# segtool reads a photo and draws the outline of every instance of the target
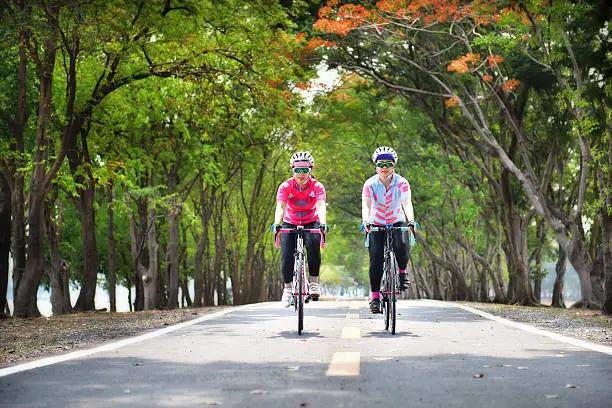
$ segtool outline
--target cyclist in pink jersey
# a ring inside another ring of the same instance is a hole
[[[324,186],[313,177],[314,159],[309,152],[297,152],[290,158],[290,164],[293,171],[293,177],[285,181],[279,186],[277,194],[277,203],[273,224],[270,229],[276,233],[282,228],[292,228],[301,225],[308,229],[314,229],[319,228],[324,235],[330,230],[326,223],[326,194]],[[296,237],[292,234],[281,234],[281,268],[284,284],[283,293],[281,301],[285,307],[291,306],[294,260],[294,253],[296,245]],[[304,244],[307,252],[311,298],[316,301],[320,296],[319,279],[319,273],[321,261],[320,246],[321,235],[317,234],[307,234],[304,240]]]
[[[385,236],[383,231],[371,232],[372,226],[414,226],[414,216],[411,198],[411,190],[408,181],[394,171],[398,158],[397,154],[392,148],[385,146],[378,147],[372,156],[372,161],[376,167],[377,174],[368,179],[364,184],[362,192],[362,222],[361,230],[367,234],[370,263],[369,270],[371,293],[370,309],[372,313],[381,313],[380,302],[380,288],[383,271]],[[408,231],[393,231],[394,252],[398,263],[400,284],[400,290],[406,290],[410,283],[406,273],[406,269],[409,258],[409,244]]]

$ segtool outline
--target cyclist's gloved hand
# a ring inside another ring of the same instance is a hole
[[[415,221],[408,221],[408,226],[411,227],[412,231],[415,232],[420,229],[420,225]]]
[[[319,231],[320,229],[321,234],[327,234],[330,230],[329,226],[327,224],[323,224],[319,226]]]
[[[360,229],[361,232],[369,233],[371,228],[371,224],[366,222],[365,222],[361,224]]]
[[[276,223],[273,223],[270,228],[271,232],[276,233],[278,233],[280,231],[281,227],[281,225]]]

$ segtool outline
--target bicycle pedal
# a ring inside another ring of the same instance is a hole
[[[315,295],[317,294],[313,295],[310,295],[310,298],[314,301],[318,301],[319,299],[319,295]]]
[[[309,303],[310,299],[309,297],[306,297],[304,301],[304,303]]]

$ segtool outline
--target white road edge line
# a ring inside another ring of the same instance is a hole
[[[574,338],[565,336],[552,332],[525,324],[513,321],[497,316],[463,305],[453,303],[441,305],[445,302],[427,299],[421,299],[424,301],[434,303],[443,307],[457,307],[467,311],[495,321],[497,321],[508,326],[517,328],[524,331],[533,333],[548,337],[558,341],[579,347],[589,349],[593,351],[600,352],[608,355],[612,355],[612,347],[605,346]]]
[[[96,353],[113,350],[142,341],[154,338],[173,331],[209,320],[214,319],[229,313],[251,307],[254,305],[245,305],[243,306],[230,307],[224,310],[206,315],[195,319],[180,323],[142,335],[126,339],[89,349],[76,351],[66,354],[49,357],[26,363],[2,369],[0,369],[0,377],[2,377],[21,372],[54,364],[88,356]]]

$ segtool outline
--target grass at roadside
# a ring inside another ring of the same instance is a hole
[[[550,315],[583,321],[586,324],[594,324],[612,329],[612,316],[603,314],[601,311],[584,309],[570,308],[561,309],[548,306],[527,307],[525,306],[499,304],[491,303],[466,302],[458,302],[470,307],[503,317],[510,314],[510,311],[528,311],[544,313]]]

